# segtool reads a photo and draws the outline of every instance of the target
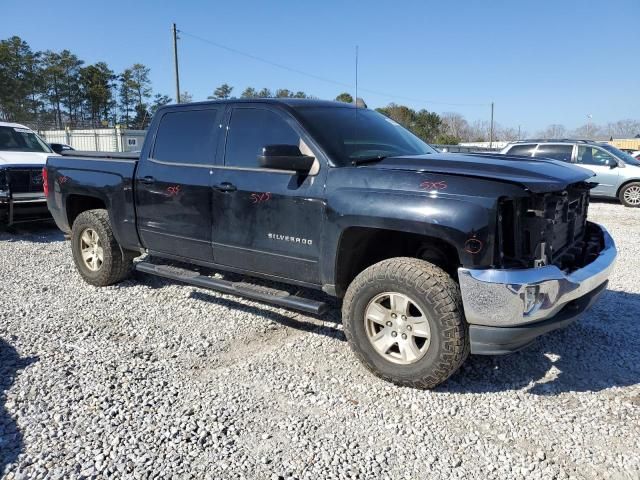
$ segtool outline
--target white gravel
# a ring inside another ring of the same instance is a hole
[[[640,211],[608,203],[593,203],[590,217],[608,226],[621,251],[609,290],[580,322],[563,331],[550,334],[525,351],[506,357],[472,357],[452,379],[434,391],[403,389],[376,379],[357,363],[343,338],[337,309],[320,319],[142,275],[115,287],[95,288],[83,283],[73,267],[69,245],[55,229],[38,227],[0,236],[0,473],[7,479],[70,478],[375,478],[640,478]]]

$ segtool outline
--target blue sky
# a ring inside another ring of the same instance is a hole
[[[234,86],[237,95],[247,86],[302,90],[321,98],[331,98],[349,88],[283,70],[216,47],[186,35],[190,34],[349,86],[354,84],[354,47],[359,44],[359,93],[372,108],[394,102],[438,112],[457,111],[472,120],[489,118],[489,102],[495,101],[496,121],[504,126],[521,127],[531,133],[552,123],[562,123],[571,129],[587,122],[588,113],[598,125],[625,118],[640,119],[640,0],[578,1],[566,0],[512,1],[380,1],[358,2],[345,0],[299,1],[128,1],[93,2],[81,1],[2,0],[0,38],[19,35],[36,50],[68,48],[88,63],[105,61],[117,72],[138,61],[150,66],[154,90],[174,96],[172,53],[170,25],[175,21],[184,33],[180,42],[181,88],[193,94],[195,100],[205,99],[223,81]],[[397,98],[371,93],[364,89],[391,94]]]

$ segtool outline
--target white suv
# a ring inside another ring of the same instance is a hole
[[[0,227],[22,222],[50,219],[43,190],[42,177],[42,171],[48,156],[55,155],[47,144],[34,132],[25,126],[16,123],[0,122]]]

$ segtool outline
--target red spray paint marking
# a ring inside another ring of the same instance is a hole
[[[167,190],[168,195],[172,197],[176,196],[180,193],[181,189],[181,186],[179,185],[175,185],[177,186],[173,186],[167,187],[166,192]]]
[[[251,196],[251,200],[253,205],[266,202],[270,200],[271,200],[272,196],[270,192],[265,192],[263,193],[252,193]]]
[[[447,188],[447,186],[446,181],[432,181],[426,180],[428,181],[424,181],[420,184],[420,188],[426,190],[430,191],[433,190],[442,190]]]

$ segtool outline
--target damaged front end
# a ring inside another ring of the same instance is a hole
[[[580,182],[569,186],[560,192],[534,193],[527,197],[515,199],[502,199],[499,204],[496,250],[497,265],[493,268],[480,269],[458,268],[458,274],[466,319],[469,325],[471,352],[479,354],[501,354],[513,352],[526,346],[540,335],[565,326],[574,321],[605,291],[617,254],[613,239],[603,227],[587,221],[590,183]]]
[[[554,265],[563,270],[570,271],[585,265],[592,261],[603,247],[603,239],[600,229],[587,222],[590,183],[581,182],[569,186],[561,192],[531,194],[530,196],[516,199],[501,199],[499,203],[496,251],[499,268],[527,268]]]

